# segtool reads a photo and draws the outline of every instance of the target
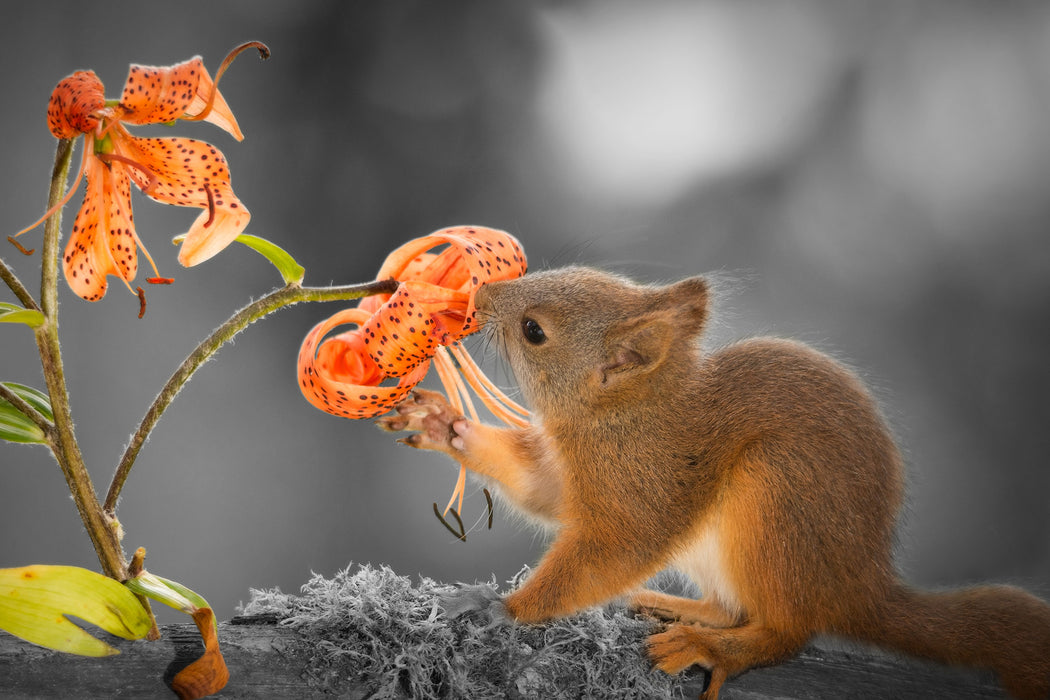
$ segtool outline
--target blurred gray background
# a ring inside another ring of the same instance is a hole
[[[285,246],[306,268],[309,285],[371,280],[387,251],[442,226],[471,223],[508,229],[521,239],[534,269],[570,263],[594,264],[656,282],[713,271],[724,292],[711,343],[767,332],[809,341],[856,367],[875,389],[908,457],[910,495],[901,535],[901,569],[917,585],[942,586],[987,579],[1016,582],[1050,595],[1050,371],[1050,248],[1050,5],[1041,2],[891,1],[424,2],[224,2],[17,3],[5,9],[0,31],[4,92],[0,230],[13,233],[42,213],[54,151],[44,114],[53,85],[73,70],[92,68],[118,98],[130,63],[169,65],[201,53],[211,73],[232,46],[256,38],[271,46],[269,62],[245,53],[220,84],[247,138],[240,144],[209,124],[181,124],[171,132],[218,144],[230,161],[235,190],[254,215],[249,231]],[[307,329],[344,305],[320,304],[290,308],[250,328],[199,372],[161,421],[130,476],[119,511],[129,551],[145,545],[149,569],[197,589],[228,619],[253,586],[296,590],[314,572],[330,575],[351,562],[369,562],[446,581],[505,580],[542,553],[543,538],[499,509],[492,532],[479,527],[461,544],[434,519],[430,504],[448,499],[456,468],[440,456],[411,452],[374,427],[322,414],[301,398],[295,382],[295,355]],[[147,288],[147,316],[137,319],[138,300],[115,280],[105,300],[89,305],[61,286],[61,325],[77,431],[99,492],[104,492],[126,441],[163,382],[200,339],[238,308],[279,284],[273,269],[253,252],[234,246],[198,268],[181,269],[169,238],[186,230],[198,211],[162,206],[135,194],[138,232],[174,286]],[[58,469],[44,448],[0,444],[0,567],[45,562],[98,566]],[[43,385],[31,335],[20,327],[0,328],[0,378]],[[34,287],[40,257],[24,258],[4,242],[1,255]],[[464,514],[468,525],[485,514],[481,490],[472,486]],[[486,355],[495,381],[511,388],[508,372]],[[65,212],[67,234],[81,196]],[[40,231],[21,238],[39,249]]]

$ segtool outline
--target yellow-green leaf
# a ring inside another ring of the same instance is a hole
[[[124,639],[143,638],[152,627],[149,615],[134,594],[118,582],[90,570],[69,566],[33,565],[19,568],[0,569],[0,628],[29,642],[60,651],[87,656],[105,656],[120,653],[116,649],[96,638],[71,622],[67,617],[76,617]]]
[[[39,311],[25,308],[12,304],[4,302],[0,302],[0,322],[15,323],[22,323],[36,329],[44,324],[45,318],[43,314]]]

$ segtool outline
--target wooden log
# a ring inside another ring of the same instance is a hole
[[[843,651],[811,647],[794,659],[774,667],[756,669],[729,681],[720,695],[726,700],[757,700],[794,698],[870,700],[896,698],[1006,699],[991,673],[942,666],[868,651]],[[117,656],[98,658],[78,657],[46,650],[0,632],[0,698],[156,698],[175,697],[166,684],[179,670],[202,653],[200,636],[193,624],[164,625],[161,640],[154,642],[123,640],[99,634],[122,652]],[[225,690],[213,697],[293,699],[329,697],[364,698],[370,690],[326,677],[327,688],[321,688],[310,667],[312,651],[291,628],[277,624],[273,616],[238,618],[220,625],[220,641],[232,677]],[[696,697],[703,690],[704,674],[697,672],[686,677],[685,697]]]

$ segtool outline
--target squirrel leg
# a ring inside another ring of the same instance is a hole
[[[399,441],[411,447],[442,452],[472,471],[497,483],[503,495],[525,512],[549,522],[557,521],[560,507],[561,479],[555,460],[544,458],[550,453],[541,446],[542,440],[533,428],[501,428],[468,420],[438,392],[416,389],[411,396],[396,407],[395,414],[378,419],[375,424],[387,431],[417,431]]]
[[[676,674],[695,664],[710,671],[709,686],[702,696],[702,700],[716,700],[721,686],[726,679],[754,667],[773,664],[795,654],[804,644],[806,640],[798,640],[757,622],[747,622],[741,626],[725,629],[714,629],[698,625],[674,624],[665,631],[650,636],[648,642],[648,654],[656,667],[670,674]]]
[[[685,598],[647,589],[640,589],[630,595],[627,606],[633,611],[651,616],[662,620],[686,623],[696,623],[707,627],[720,628],[734,627],[741,623],[741,617],[728,611],[716,601],[704,598],[700,599]]]
[[[655,558],[644,564],[636,559],[629,561],[624,557],[622,545],[593,538],[585,538],[572,531],[563,530],[530,576],[519,589],[505,597],[504,601],[508,614],[521,623],[537,623],[570,614],[582,609],[602,604],[638,586],[660,569],[659,561]]]

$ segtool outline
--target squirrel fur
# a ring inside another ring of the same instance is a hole
[[[699,276],[664,286],[642,285],[596,269],[569,267],[485,285],[475,295],[479,318],[507,358],[534,416],[530,428],[498,428],[464,419],[438,393],[419,391],[379,425],[388,430],[416,430],[404,443],[443,452],[494,485],[513,506],[557,531],[551,546],[524,585],[503,600],[509,615],[521,623],[536,623],[625,596],[632,607],[672,623],[648,639],[648,654],[657,667],[672,674],[698,663],[712,674],[704,698],[714,700],[726,679],[750,668],[777,663],[796,654],[815,634],[839,635],[945,663],[993,670],[1008,693],[1026,700],[1050,698],[1050,606],[1035,596],[1011,586],[988,586],[943,592],[917,591],[900,581],[893,560],[894,533],[903,495],[903,460],[873,398],[854,372],[801,342],[755,337],[706,354],[698,343],[709,314],[709,284]],[[686,573],[704,595],[696,601],[643,588],[645,581],[668,566]]]

